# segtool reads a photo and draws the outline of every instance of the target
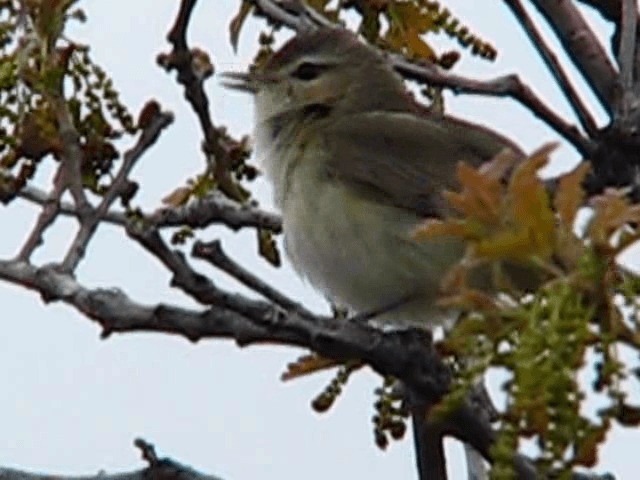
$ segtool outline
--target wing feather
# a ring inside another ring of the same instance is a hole
[[[321,148],[325,148],[330,153],[327,171],[332,178],[349,184],[360,193],[401,208],[410,210],[423,217],[442,216],[445,207],[441,192],[455,185],[456,164],[461,161],[477,166],[493,157],[505,148],[509,148],[520,153],[519,148],[505,138],[487,129],[449,117],[419,117],[400,112],[369,112],[348,116],[337,122],[327,123],[323,132]]]

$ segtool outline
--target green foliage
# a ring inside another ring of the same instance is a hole
[[[331,408],[342,393],[353,373],[361,369],[364,365],[361,361],[353,360],[343,363],[311,353],[300,357],[295,361],[287,365],[287,369],[282,376],[282,380],[287,381],[295,379],[332,368],[338,367],[336,372],[323,391],[314,398],[310,406],[317,412],[322,414]],[[374,391],[376,399],[374,405],[375,413],[372,418],[374,438],[377,446],[383,450],[387,448],[391,440],[399,440],[403,438],[407,430],[406,421],[409,415],[403,399],[399,398],[396,392],[398,385],[396,380],[391,377],[383,378],[381,386]]]
[[[406,406],[406,402],[397,395],[394,391],[398,386],[398,382],[394,378],[388,377],[383,379],[381,387],[377,388],[374,393],[377,398],[374,404],[375,413],[372,419],[374,426],[374,436],[376,444],[382,451],[388,447],[390,440],[401,440],[404,436],[407,430],[407,420],[409,416],[409,412]]]
[[[533,438],[541,451],[537,459],[541,472],[566,476],[576,466],[592,467],[597,462],[597,451],[614,421],[627,426],[640,424],[640,409],[628,403],[623,382],[632,377],[631,367],[620,360],[620,348],[623,344],[640,351],[640,334],[637,319],[638,278],[620,268],[616,261],[619,254],[639,238],[640,207],[629,203],[621,192],[610,191],[591,200],[595,212],[583,237],[574,233],[575,218],[585,195],[580,186],[589,168],[586,163],[560,179],[558,189],[551,195],[535,174],[545,164],[553,147],[544,147],[523,162],[513,165],[513,158],[503,155],[478,170],[461,165],[458,172],[462,191],[447,193],[446,198],[459,215],[448,219],[432,221],[416,234],[421,238],[445,235],[459,236],[468,243],[467,253],[442,285],[447,294],[442,303],[468,311],[441,346],[443,353],[462,360],[457,386],[443,408],[451,408],[485,369],[497,366],[511,374],[503,388],[507,395],[507,408],[501,415],[500,435],[493,452],[496,463],[492,478],[514,478],[512,457],[520,438]],[[595,392],[603,393],[609,403],[597,412],[597,419],[589,418],[581,408],[588,395]],[[493,291],[477,287],[473,276],[488,269],[493,272]],[[586,368],[594,370],[596,380],[591,390],[578,383],[578,376]],[[615,301],[620,295],[631,310],[631,324],[624,317]],[[495,296],[495,290],[509,296],[508,302]]]
[[[50,154],[58,160],[62,147],[59,129],[61,118],[69,114],[73,125],[79,135],[84,158],[81,166],[85,186],[99,194],[105,187],[100,181],[107,178],[118,155],[113,142],[124,133],[133,133],[136,129],[134,122],[126,107],[121,102],[110,78],[89,56],[89,47],[73,42],[62,35],[68,20],[84,21],[84,14],[80,9],[72,10],[76,0],[6,1],[0,3],[0,52],[0,167],[3,173],[0,183],[0,196],[4,202],[11,200],[33,175],[42,159]]]

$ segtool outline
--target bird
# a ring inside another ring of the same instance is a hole
[[[488,128],[429,110],[415,99],[383,53],[359,40],[356,35],[343,28],[321,28],[298,34],[284,44],[261,68],[224,74],[226,87],[252,93],[254,101],[254,131],[256,156],[272,186],[275,206],[282,212],[285,251],[295,270],[336,306],[359,315],[371,314],[378,325],[435,327],[450,324],[454,314],[437,303],[443,276],[465,254],[462,240],[448,237],[417,241],[413,232],[427,218],[443,218],[452,213],[441,192],[456,186],[456,165],[463,161],[476,168],[505,150],[520,158],[525,155],[514,142]]]

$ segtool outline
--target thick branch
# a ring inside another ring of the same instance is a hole
[[[235,230],[245,227],[254,227],[265,228],[278,233],[283,229],[280,217],[276,214],[265,211],[253,206],[243,205],[227,198],[219,192],[213,192],[205,197],[191,202],[184,206],[172,208],[163,208],[148,216],[150,222],[159,227],[181,226],[185,225],[195,228],[203,228],[218,223]]]
[[[634,86],[634,75],[636,58],[638,13],[636,0],[622,0],[622,19],[620,27],[620,46],[618,54],[618,62],[620,70],[620,79],[622,88],[625,95],[631,94]],[[622,103],[624,109],[625,100],[623,99]]]
[[[162,208],[153,213],[138,213],[142,221],[158,228],[178,227],[185,226],[201,229],[217,224],[223,225],[233,230],[238,230],[242,228],[265,228],[278,233],[282,230],[281,218],[276,214],[252,206],[240,204],[223,196],[218,192],[213,192],[202,198],[194,200],[183,206]],[[18,192],[17,196],[37,205],[46,206],[50,201],[48,194],[36,187],[27,185]],[[119,210],[109,210],[102,215],[101,221],[120,226],[127,226],[131,219],[125,211]],[[63,201],[58,203],[58,213],[68,216],[79,218],[80,213],[73,203]]]
[[[435,403],[448,391],[451,379],[450,370],[443,364],[425,332],[412,330],[387,332],[360,323],[319,316],[309,317],[294,311],[287,312],[269,303],[251,300],[236,294],[228,300],[220,289],[215,296],[222,300],[219,305],[199,310],[188,309],[167,304],[143,305],[134,301],[118,288],[90,289],[83,286],[71,274],[58,271],[53,265],[39,268],[20,260],[0,261],[0,278],[38,292],[46,302],[59,301],[69,304],[102,327],[104,339],[115,332],[158,332],[182,336],[194,342],[206,338],[219,338],[234,339],[239,346],[269,343],[308,348],[321,355],[339,360],[361,359],[382,375],[397,377],[423,398]],[[492,428],[471,404],[465,404],[448,418],[442,428],[444,432],[468,443],[487,458],[494,439]],[[536,479],[535,470],[526,458],[519,456],[515,460],[520,479]],[[574,478],[598,478],[575,474]]]
[[[446,458],[444,454],[443,435],[442,428],[438,425],[425,420],[425,408],[415,408],[411,414],[414,433],[414,443],[418,470],[420,479],[446,480]]]
[[[618,73],[595,34],[587,24],[575,3],[570,0],[532,0],[532,2],[549,23],[572,60],[593,90],[606,110],[611,111],[615,101]]]

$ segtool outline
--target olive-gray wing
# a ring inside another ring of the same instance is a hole
[[[505,148],[515,148],[508,140],[482,127],[446,117],[442,118],[421,117],[399,112],[371,112],[347,116],[337,122],[327,123],[324,129],[322,148],[326,148],[330,158],[327,165],[328,173],[332,178],[346,183],[359,192],[377,201],[394,205],[414,212],[421,217],[438,217],[444,214],[445,206],[441,191],[456,186],[456,164],[461,161],[476,167],[493,157]]]

